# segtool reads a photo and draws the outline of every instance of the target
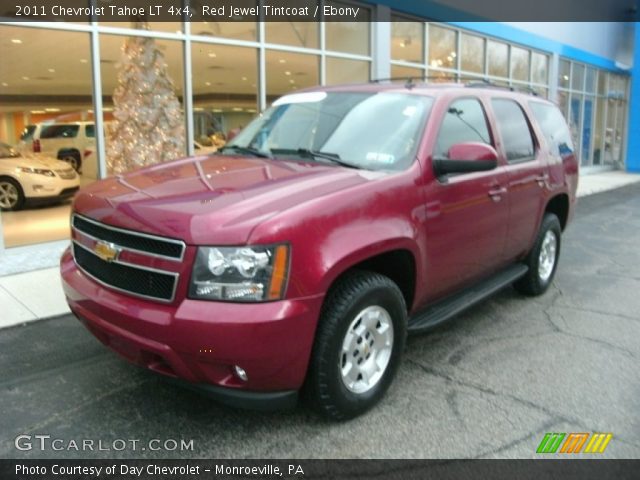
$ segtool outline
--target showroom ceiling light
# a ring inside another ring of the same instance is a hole
[[[243,109],[239,107],[233,107],[232,110],[236,112],[241,112]]]
[[[245,76],[244,76],[240,78],[243,80],[241,81],[246,81],[249,79]]]
[[[22,79],[26,81],[30,80],[31,79],[27,76],[23,76]]]
[[[60,112],[60,109],[58,108],[46,108],[45,111],[48,112]]]
[[[286,61],[285,59],[279,59],[279,63],[283,64],[287,62]]]
[[[205,82],[206,87],[207,86],[211,86],[211,82]]]
[[[2,86],[4,87],[8,87],[10,85],[6,82],[2,82]]]
[[[34,114],[43,114],[46,112],[43,110],[33,110],[29,113]]]
[[[21,44],[23,43],[21,39],[13,38],[15,39],[11,39],[11,42],[14,44]]]
[[[286,71],[283,73],[287,76],[290,76],[291,74],[291,72],[290,71]]]
[[[80,59],[80,63],[86,64],[87,62],[88,64],[88,60],[83,58],[84,59]]]
[[[217,56],[218,55],[214,52],[209,52],[208,55],[210,58],[216,58]]]
[[[56,70],[54,68],[50,68],[49,67],[48,72],[53,73],[55,73]]]

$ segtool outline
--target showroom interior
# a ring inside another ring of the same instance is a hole
[[[589,51],[589,26],[581,25],[575,43],[585,42],[585,49],[545,36],[545,25],[439,23],[407,7],[411,2],[400,2],[402,11],[374,2],[357,4],[360,8],[358,22],[216,22],[196,20],[189,22],[149,22],[146,29],[131,23],[90,22],[22,24],[0,21],[0,142],[13,146],[24,156],[37,156],[31,135],[37,125],[78,123],[91,126],[91,134],[81,149],[80,186],[110,175],[108,165],[109,129],[114,121],[113,95],[117,87],[125,40],[130,37],[146,37],[162,55],[184,118],[184,155],[219,149],[235,133],[282,94],[320,84],[358,83],[385,77],[430,77],[434,81],[467,81],[472,78],[488,79],[497,84],[529,91],[558,103],[569,122],[585,174],[602,169],[627,169],[626,158],[631,69],[633,54],[633,25],[604,25],[611,54]],[[35,244],[42,251],[69,237],[70,200],[0,213],[0,252]]]

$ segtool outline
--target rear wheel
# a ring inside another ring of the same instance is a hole
[[[396,284],[387,277],[375,273],[358,271],[351,273],[339,280],[329,293],[323,307],[310,365],[306,386],[306,393],[309,399],[322,414],[331,419],[340,420],[354,417],[368,410],[380,400],[388,388],[397,370],[406,339],[407,312],[403,296]]]
[[[525,263],[529,268],[526,275],[514,283],[514,287],[520,292],[524,294],[533,296],[542,294],[547,290],[551,283],[556,271],[560,251],[561,239],[561,228],[560,223],[556,215],[547,213],[544,217],[533,248],[527,257]]]
[[[23,207],[25,200],[23,190],[18,182],[10,178],[4,177],[0,177],[0,209],[5,210],[19,210]]]

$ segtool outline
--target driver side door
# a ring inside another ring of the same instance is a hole
[[[425,174],[434,178],[427,179],[425,232],[428,263],[426,267],[427,291],[427,302],[445,296],[499,269],[503,263],[503,250],[506,242],[508,215],[508,179],[503,159],[499,159],[497,168],[488,171],[447,175],[438,177],[433,173],[432,164],[433,159],[448,159],[449,149],[454,145],[467,142],[481,142],[496,147],[484,104],[479,97],[469,96],[452,100],[441,113],[440,124]]]

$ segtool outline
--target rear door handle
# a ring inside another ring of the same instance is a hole
[[[498,202],[501,201],[503,195],[507,193],[507,189],[504,187],[497,187],[490,190],[489,190],[488,194],[494,202]]]

